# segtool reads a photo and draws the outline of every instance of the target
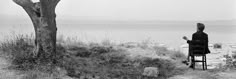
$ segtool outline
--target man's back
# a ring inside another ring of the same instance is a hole
[[[200,40],[208,42],[208,35],[206,33],[198,31],[199,32],[195,32],[192,36],[192,40]]]
[[[210,53],[208,46],[208,35],[206,33],[199,31],[195,32],[192,36],[192,41],[196,40],[205,41],[206,42],[206,46],[205,49],[206,49],[205,53]]]

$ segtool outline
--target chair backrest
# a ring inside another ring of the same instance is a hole
[[[190,44],[192,54],[206,54],[205,50],[207,49],[205,49],[207,44],[206,43],[208,42],[201,40],[192,40],[192,42]]]

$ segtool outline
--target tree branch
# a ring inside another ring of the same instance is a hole
[[[13,0],[15,3],[23,7],[29,7],[33,6],[33,2],[30,0]]]
[[[55,1],[55,5],[53,6],[55,6],[61,1],[59,0],[53,0]]]
[[[41,8],[42,17],[43,16],[48,16],[48,17],[55,14],[55,10],[56,6],[60,0],[40,0]],[[53,17],[54,17],[54,16],[53,15]]]

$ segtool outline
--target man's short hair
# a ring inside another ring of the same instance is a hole
[[[205,27],[206,26],[202,23],[197,23],[197,28],[199,31],[203,31]]]

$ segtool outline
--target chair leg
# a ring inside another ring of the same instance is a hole
[[[195,69],[195,57],[194,55],[192,59],[193,65],[193,69]]]
[[[205,57],[205,68],[207,71],[207,63],[206,54]]]
[[[205,66],[204,68],[205,64],[205,56],[202,56],[202,64],[203,70],[205,70]]]

